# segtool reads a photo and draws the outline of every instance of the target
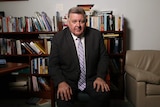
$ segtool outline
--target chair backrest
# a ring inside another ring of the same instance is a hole
[[[132,66],[138,68],[138,69],[142,69],[146,71],[152,72],[158,75],[160,75],[160,51],[156,50],[128,50],[126,54],[126,62],[125,60],[126,65]]]

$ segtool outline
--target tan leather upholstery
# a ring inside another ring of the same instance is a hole
[[[126,98],[136,107],[160,107],[160,51],[154,50],[128,50],[126,54],[125,69],[126,73],[125,78]]]

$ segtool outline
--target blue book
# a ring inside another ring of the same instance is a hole
[[[108,31],[107,30],[108,23],[107,20],[108,16],[107,18],[108,14],[104,14],[104,31]]]

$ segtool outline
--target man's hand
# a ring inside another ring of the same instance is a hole
[[[107,83],[102,79],[98,77],[97,79],[96,77],[96,79],[93,83],[94,90],[95,88],[97,92],[101,90],[102,92],[107,91],[105,92],[110,91],[110,89]]]
[[[71,99],[72,91],[71,87],[65,82],[61,82],[58,86],[57,95],[57,99],[61,98],[61,100],[63,100],[67,101]]]

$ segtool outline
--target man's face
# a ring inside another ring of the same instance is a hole
[[[84,17],[82,16],[84,15],[73,13],[72,12],[69,16],[68,21],[68,26],[71,32],[76,36],[80,36],[84,31],[86,25],[86,21]]]

